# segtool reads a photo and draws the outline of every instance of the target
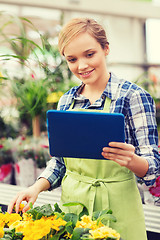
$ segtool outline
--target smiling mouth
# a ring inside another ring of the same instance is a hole
[[[95,70],[93,68],[93,70],[81,73],[78,74],[81,75],[82,77],[86,77],[91,75],[90,74]]]

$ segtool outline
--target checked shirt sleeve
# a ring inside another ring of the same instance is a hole
[[[61,184],[62,179],[65,174],[66,170],[65,164],[64,163],[63,158],[59,158],[53,157],[49,162],[46,168],[38,178],[39,180],[39,178],[43,178],[47,179],[50,183],[50,187],[49,191],[50,190],[54,189],[60,186]]]
[[[135,149],[136,154],[143,157],[147,160],[149,164],[149,168],[147,173],[143,178],[144,181],[146,185],[151,185],[155,182],[156,176],[157,173],[160,166],[160,156],[158,150],[158,136],[156,120],[155,105],[151,95],[144,91],[135,91],[130,99],[130,106],[128,120],[128,126],[130,133],[132,141],[131,143],[135,146],[136,151]]]

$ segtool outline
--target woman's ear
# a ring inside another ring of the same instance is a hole
[[[105,56],[107,56],[108,55],[110,51],[109,44],[106,44],[104,51],[105,49]]]

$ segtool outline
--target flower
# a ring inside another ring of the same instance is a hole
[[[90,216],[85,215],[81,217],[81,221],[78,221],[76,225],[77,228],[89,228],[93,230],[94,230],[102,226],[105,226],[100,222],[97,226],[97,221],[93,221]]]
[[[111,214],[111,210],[105,210],[98,212],[93,213],[92,217],[88,215],[84,215],[78,220],[80,216],[72,213],[66,213],[62,212],[58,205],[59,204],[54,204],[55,208],[53,212],[51,205],[47,204],[40,207],[33,207],[31,203],[31,209],[25,213],[23,213],[22,218],[19,214],[11,213],[0,213],[0,237],[13,240],[17,239],[30,240],[38,240],[42,239],[49,240],[54,239],[58,240],[73,239],[79,240],[84,239],[89,239],[104,240],[111,239],[120,240],[120,234],[113,229],[107,226],[99,220],[106,217],[107,213]],[[4,226],[9,227],[6,232],[6,227],[4,230]],[[99,218],[94,219],[96,215]],[[83,206],[83,210],[87,207]]]
[[[19,212],[22,212],[23,208],[24,208],[25,204],[20,203],[22,204],[19,205]],[[16,206],[16,204],[13,209],[14,211]]]
[[[33,159],[35,162],[37,167],[41,168],[46,167],[46,163],[50,160],[49,150],[48,143],[48,139],[44,137],[37,139],[30,137],[22,136],[20,136],[14,139],[6,139],[0,140],[0,146],[1,144],[0,151],[0,161],[4,161],[6,164],[9,155],[10,153],[10,157],[12,160],[12,162],[18,163],[16,162],[24,158],[27,159]],[[18,168],[18,165],[15,167]]]
[[[4,228],[5,222],[5,218],[3,213],[0,213],[0,228]]]
[[[12,139],[10,138],[1,138],[0,141],[0,165],[7,164],[13,162],[12,149],[11,151]]]
[[[0,73],[0,83],[3,79],[3,76],[1,72]]]
[[[2,238],[4,234],[4,232],[3,228],[0,227],[0,238]]]
[[[149,188],[149,192],[154,196],[156,197],[160,197],[160,176],[158,176],[155,183],[155,186],[153,186]]]
[[[30,240],[30,239],[33,240],[33,239],[36,240],[40,239],[48,234],[49,234],[50,230],[50,225],[48,225],[44,219],[40,219],[35,221],[31,220],[26,222],[22,222],[16,230],[17,232],[21,231],[22,232],[24,236],[23,239]]]
[[[89,232],[90,232],[92,238],[95,239],[102,239],[113,238],[117,240],[121,239],[120,238],[120,234],[115,231],[114,229],[108,227],[108,226],[105,226],[98,228],[94,230],[90,230]]]
[[[48,103],[57,103],[58,102],[60,98],[64,93],[60,91],[56,92],[54,92],[48,95],[47,100]]]
[[[61,230],[60,229],[60,226],[65,226],[66,224],[66,220],[65,222],[62,218],[58,217],[56,215],[54,216],[48,217],[46,220],[49,226],[50,224],[51,228],[57,231]]]
[[[15,213],[9,214],[7,211],[4,216],[3,220],[5,223],[6,224],[9,226],[13,224],[11,223],[13,223],[19,220],[22,220],[22,218],[19,214]]]

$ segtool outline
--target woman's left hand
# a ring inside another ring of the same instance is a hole
[[[110,160],[112,160],[116,162],[120,165],[122,166],[129,167],[133,160],[135,155],[135,147],[133,145],[125,143],[119,142],[110,142],[109,145],[109,147],[104,147],[103,149],[102,156],[107,159]]]

